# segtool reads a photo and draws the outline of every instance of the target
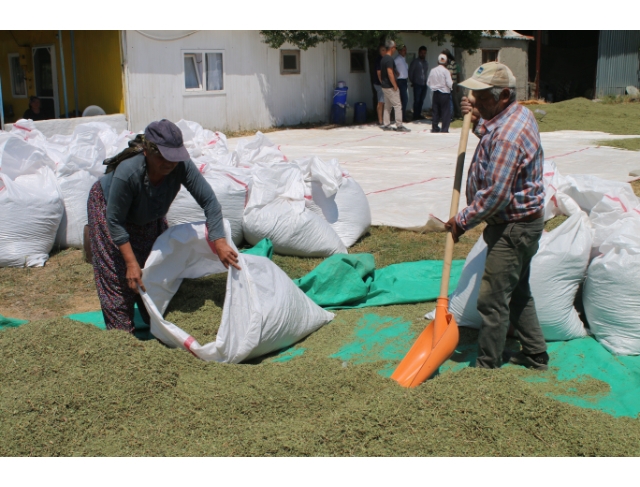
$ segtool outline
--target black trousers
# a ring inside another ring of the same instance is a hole
[[[451,95],[448,93],[443,93],[439,91],[433,92],[432,105],[432,132],[448,132],[451,119]],[[441,121],[441,128],[438,126]]]

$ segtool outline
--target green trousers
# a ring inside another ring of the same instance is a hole
[[[535,354],[545,352],[547,348],[537,316],[535,305],[529,286],[530,264],[539,247],[539,242],[544,226],[544,222],[542,218],[530,222],[489,225],[484,230],[483,236],[488,247],[484,274],[481,283],[477,304],[477,308],[482,318],[482,322],[478,338],[479,348],[476,366],[484,368],[496,368],[502,366],[502,356],[510,322],[514,326],[520,340],[523,352],[527,354]]]

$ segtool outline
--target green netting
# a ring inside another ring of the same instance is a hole
[[[0,315],[0,330],[17,327],[28,322],[27,320],[23,320],[14,318],[5,317],[2,315]]]
[[[443,261],[429,260],[396,264],[376,270],[374,258],[372,254],[336,254],[326,259],[307,275],[294,281],[311,299],[319,305],[328,309],[349,308],[358,308],[396,304],[409,304],[435,300],[439,293]],[[451,277],[449,285],[449,292],[453,291],[458,283],[464,262],[463,260],[455,260],[452,265]]]
[[[561,401],[585,408],[597,409],[617,417],[622,416],[637,417],[640,412],[640,356],[614,356],[591,336],[564,342],[552,342],[548,343],[550,373],[523,379],[535,384],[538,383],[542,386],[550,382],[551,378],[560,382],[574,381],[579,383],[594,379],[608,384],[609,392],[581,395],[578,390],[570,394],[558,394],[550,392],[550,396]],[[440,373],[454,372],[475,363],[477,352],[477,345],[468,343],[459,345],[453,357],[440,368]],[[504,367],[515,367],[510,364]]]

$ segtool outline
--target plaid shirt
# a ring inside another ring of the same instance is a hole
[[[544,157],[537,124],[531,111],[514,102],[502,112],[490,120],[480,120],[474,132],[481,140],[478,145],[468,172],[466,191],[468,206],[457,214],[456,221],[463,230],[469,230],[488,218],[497,217],[506,221],[513,221],[532,215],[544,207],[543,161]]]

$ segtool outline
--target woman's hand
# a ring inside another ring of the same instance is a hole
[[[134,291],[135,293],[139,293],[138,286],[144,291],[147,292],[142,281],[142,272],[137,262],[133,262],[135,263],[127,264],[126,277],[127,283],[130,289]]]
[[[225,238],[221,238],[214,241],[214,245],[219,258],[226,268],[229,268],[230,265],[234,267],[238,270],[242,270],[241,269],[238,264],[238,255],[228,244]]]
[[[471,112],[471,124],[475,127],[481,117],[479,111],[474,107],[474,103],[467,97],[463,95],[460,105],[463,116],[470,112]]]

